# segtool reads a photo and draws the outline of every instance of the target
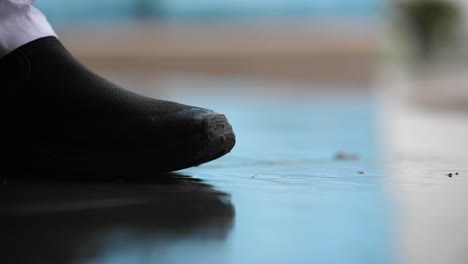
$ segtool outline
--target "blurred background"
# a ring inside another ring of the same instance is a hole
[[[466,11],[468,4],[462,0],[356,0],[306,1],[259,0],[251,1],[236,0],[224,1],[158,0],[76,1],[41,0],[36,5],[45,13],[69,48],[86,64],[124,86],[144,90],[158,88],[160,93],[174,91],[174,87],[166,88],[163,82],[170,80],[186,80],[194,78],[199,83],[199,76],[226,77],[255,81],[282,81],[294,83],[291,88],[309,91],[332,92],[336,90],[341,92],[355,90],[366,91],[375,86],[375,81],[395,69],[410,74],[412,90],[421,91],[411,99],[433,107],[450,108],[465,108],[468,95],[462,87],[466,82],[463,71],[466,55]],[[447,89],[447,81],[452,87]]]
[[[108,75],[125,76],[116,80],[132,87],[164,88],[164,84],[155,84],[175,77],[194,78],[198,76],[222,77],[293,82],[307,90],[323,89],[308,85],[315,82],[327,84],[327,90],[337,89],[336,83],[347,83],[345,90],[365,90],[375,74],[384,3],[378,0],[289,1],[275,0],[257,0],[253,1],[235,0],[225,1],[153,0],[83,1],[64,1],[49,0],[37,2],[38,7],[46,14],[70,49],[88,65]],[[138,84],[128,83],[137,78]]]
[[[87,66],[124,87],[150,96],[203,106],[225,113],[231,121],[237,136],[237,146],[228,156],[207,165],[184,171],[187,175],[198,178],[231,195],[235,218],[229,208],[229,219],[235,224],[221,238],[192,240],[193,233],[173,241],[148,236],[128,242],[122,236],[112,236],[117,242],[103,246],[103,251],[86,263],[130,263],[136,259],[158,263],[207,263],[347,263],[467,263],[468,179],[468,125],[467,22],[468,2],[463,0],[104,0],[39,0],[36,5],[48,18],[67,48]]]

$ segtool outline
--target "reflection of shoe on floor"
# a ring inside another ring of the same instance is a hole
[[[112,171],[136,168],[162,172],[172,171],[198,165],[220,157],[229,152],[235,144],[235,136],[225,116],[206,109],[145,97],[123,89],[95,74],[76,61],[55,37],[45,37],[29,43],[19,48],[0,60],[0,66],[2,91],[6,96],[2,105],[2,112],[10,134],[6,150],[15,154],[13,159],[17,167],[31,170],[40,169],[47,169],[59,171]]]

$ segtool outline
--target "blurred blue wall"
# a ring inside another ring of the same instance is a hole
[[[154,18],[163,19],[204,19],[209,18],[232,19],[250,17],[263,17],[316,16],[373,16],[377,14],[383,0],[66,0],[39,0],[35,5],[47,15],[50,20],[59,21],[76,21],[128,19]]]

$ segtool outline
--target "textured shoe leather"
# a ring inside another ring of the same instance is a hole
[[[11,163],[19,170],[74,171],[81,173],[92,171],[96,172],[140,169],[161,172],[173,171],[201,164],[219,157],[230,151],[235,143],[235,137],[231,127],[224,115],[205,109],[147,97],[126,90],[98,76],[78,62],[55,37],[45,37],[26,44],[0,60],[1,89],[6,96],[2,105],[2,114],[7,125],[5,130],[10,139],[4,150],[9,155]]]

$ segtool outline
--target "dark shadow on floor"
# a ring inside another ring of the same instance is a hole
[[[79,263],[100,255],[114,236],[124,234],[130,237],[132,241],[158,241],[162,243],[199,236],[204,240],[224,240],[233,226],[234,207],[230,201],[229,194],[218,191],[201,180],[186,176],[173,174],[154,177],[142,177],[129,179],[103,180],[83,180],[33,179],[8,179],[0,181],[0,216],[1,220],[0,233],[1,263]]]

